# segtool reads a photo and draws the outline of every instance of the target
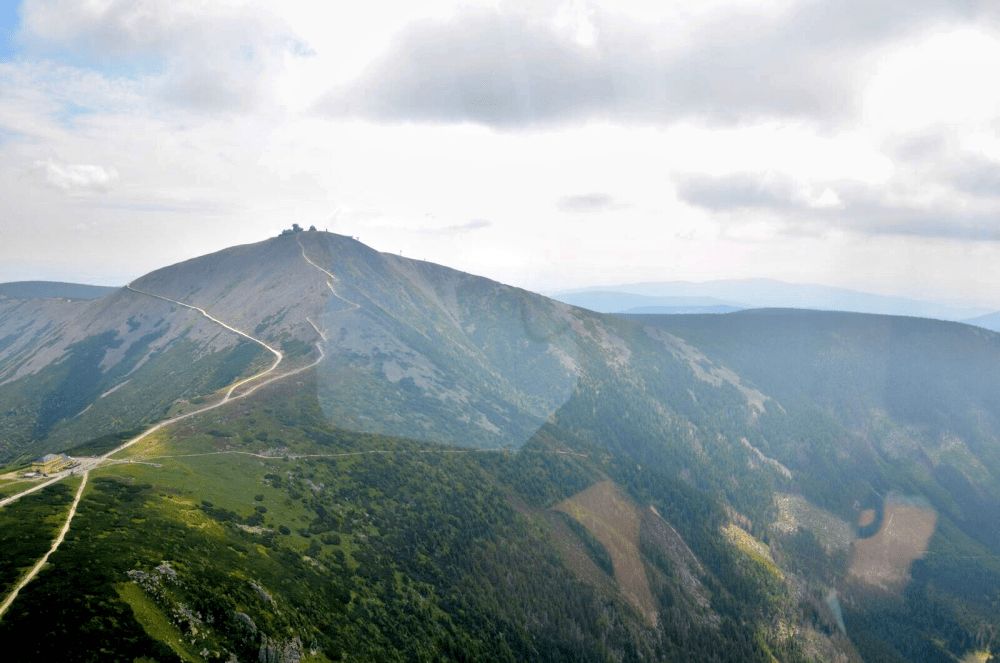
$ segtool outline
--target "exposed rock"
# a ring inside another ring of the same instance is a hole
[[[250,581],[249,584],[255,591],[261,599],[261,600],[270,605],[274,605],[274,600],[271,594],[261,585],[255,581]]]
[[[300,638],[297,636],[289,640],[272,639],[265,635],[262,635],[258,658],[259,663],[300,663],[303,656],[303,646]]]
[[[176,583],[177,581],[177,573],[175,569],[173,569],[169,561],[164,561],[155,569],[161,578],[167,582]]]
[[[251,617],[246,613],[237,611],[233,615],[234,628],[241,634],[245,640],[251,640],[257,633],[257,626]]]

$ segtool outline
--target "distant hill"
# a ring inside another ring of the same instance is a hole
[[[637,307],[695,305],[715,305],[722,304],[743,308],[792,308],[900,315],[960,321],[990,313],[988,309],[953,305],[939,302],[876,294],[822,285],[789,283],[770,279],[745,279],[702,282],[648,282],[589,288],[556,293],[552,295],[555,299],[600,312],[623,312]],[[681,298],[692,300],[688,303],[676,302]]]
[[[688,296],[639,294],[623,291],[594,289],[582,291],[560,293],[552,296],[557,300],[569,304],[601,313],[662,313],[725,312],[749,308],[743,304],[708,296]]]
[[[965,323],[993,331],[1000,331],[1000,312],[995,312],[980,316],[979,316],[965,320]]]
[[[42,299],[59,298],[75,300],[89,300],[98,299],[114,292],[117,288],[111,287],[72,283],[43,281],[20,281],[0,284],[0,297],[15,299]]]
[[[745,309],[728,305],[716,305],[714,306],[641,306],[621,311],[622,314],[637,315],[679,315],[702,314],[720,314],[736,312]]]

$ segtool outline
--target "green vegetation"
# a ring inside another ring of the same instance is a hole
[[[115,587],[119,597],[131,607],[136,619],[147,633],[153,638],[168,645],[175,654],[185,662],[196,662],[202,659],[197,652],[191,651],[182,634],[150,597],[145,592],[141,586],[132,582],[124,582]]]
[[[32,480],[20,480],[4,481],[0,480],[0,498],[8,496],[30,487],[36,482]]]
[[[135,428],[135,429],[102,435],[79,445],[73,447],[66,450],[67,454],[75,456],[97,456],[116,448],[131,438],[135,437],[143,432],[143,428]]]
[[[65,480],[23,498],[16,502],[0,509],[0,597],[5,597],[23,575],[49,548],[63,522],[79,480]]]
[[[131,346],[126,356],[112,371],[103,374],[98,367],[105,352],[117,344],[111,332],[74,345],[68,360],[51,366],[34,375],[0,387],[0,401],[7,415],[0,418],[0,439],[8,445],[0,450],[0,458],[16,456],[31,458],[45,452],[75,447],[80,454],[79,440],[100,438],[109,444],[115,437],[127,439],[136,427],[164,417],[175,400],[211,393],[254,371],[262,356],[260,346],[244,341],[231,350],[201,356],[193,343],[179,340],[168,351],[155,354],[138,373],[126,378],[157,335],[152,334]],[[127,388],[99,397],[126,379],[130,380]],[[98,442],[89,452],[104,448]]]
[[[606,548],[582,525],[574,518],[563,512],[557,512],[559,516],[577,537],[583,542],[588,555],[600,569],[610,576],[614,574],[614,569],[612,559]]]
[[[209,429],[229,436],[175,432],[175,453],[209,452],[236,443],[238,449],[259,450],[262,442],[248,432],[282,432],[281,444],[290,450],[341,453],[377,449],[389,451],[323,460],[265,459],[230,454],[156,459],[160,465],[118,464],[95,472],[69,536],[46,570],[18,597],[19,609],[0,622],[0,635],[22,659],[66,656],[57,640],[13,638],[14,633],[39,632],[74,633],[83,661],[99,652],[103,660],[186,657],[208,650],[207,660],[224,660],[231,651],[241,659],[256,659],[262,647],[301,647],[330,659],[505,660],[583,660],[636,659],[686,660],[690,651],[704,652],[706,660],[765,660],[753,642],[741,638],[738,624],[727,621],[725,638],[704,625],[666,621],[653,630],[621,600],[580,582],[565,568],[541,527],[511,508],[507,495],[513,488],[492,475],[499,466],[553,458],[530,450],[521,455],[425,453],[427,446],[404,440],[345,433],[327,428],[314,419],[316,403],[284,387],[260,404],[241,403],[241,417],[215,411],[191,423],[189,430]],[[94,632],[76,633],[83,622],[98,625]],[[164,441],[152,441],[151,449],[162,449]],[[144,444],[130,454],[141,459]],[[294,416],[299,426],[282,424]]]
[[[326,363],[165,429],[120,454],[133,462],[95,469],[66,541],[0,624],[0,637],[10,660],[494,660],[665,661],[956,660],[971,652],[1000,651],[1000,532],[1000,336],[958,325],[868,316],[775,312],[630,320],[570,310],[526,292],[430,265],[378,254],[346,238],[296,231],[262,245],[245,247],[148,277],[165,291],[217,302],[244,297],[248,274],[261,277],[251,294],[288,291],[282,275],[303,272],[299,242],[315,260],[336,270],[336,297],[319,280],[303,288],[323,296],[305,304],[285,296],[243,323],[303,365],[316,335],[306,316],[329,336]],[[107,374],[97,369],[118,338],[105,333],[78,343],[64,360],[1,388],[3,458],[65,448],[86,456],[114,448],[146,423],[217,399],[221,388],[271,361],[251,342],[217,353],[183,336],[134,369],[157,338],[150,335]],[[875,542],[893,505],[910,504],[928,530],[890,577],[857,571],[858,551]],[[12,576],[49,543],[60,503],[24,501],[7,513],[26,537],[8,567]],[[37,531],[19,525],[33,503],[42,515]],[[865,508],[877,518],[854,528]]]

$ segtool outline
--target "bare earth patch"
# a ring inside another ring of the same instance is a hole
[[[549,511],[544,511],[541,516],[549,528],[550,536],[566,566],[582,581],[600,589],[608,591],[613,594],[617,591],[617,587],[610,577],[592,560],[584,545],[559,514]]]
[[[595,484],[558,504],[555,508],[568,514],[582,524],[605,548],[611,556],[615,579],[623,596],[652,624],[656,623],[658,616],[655,602],[651,592],[639,549],[641,515],[637,506],[623,494],[612,481],[603,481]]]
[[[876,534],[868,538],[858,539],[853,544],[849,575],[854,579],[876,588],[892,591],[902,589],[909,580],[909,572],[912,562],[923,555],[936,526],[936,512],[930,508],[899,497],[890,496],[886,501],[883,512],[882,526]]]

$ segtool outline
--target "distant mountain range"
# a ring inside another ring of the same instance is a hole
[[[555,299],[574,305],[605,313],[643,313],[654,307],[661,307],[663,313],[722,313],[751,308],[789,308],[900,315],[956,321],[970,321],[994,312],[988,309],[864,292],[815,284],[798,284],[766,279],[745,279],[702,282],[648,282],[589,288],[558,292],[552,295]]]
[[[555,300],[597,312],[651,315],[676,314],[724,314],[752,308],[792,308],[911,316],[962,322],[1000,332],[1000,311],[885,295],[812,284],[797,284],[765,279],[747,279],[706,282],[674,282],[626,284],[607,288],[597,287],[557,292],[551,295]],[[88,300],[100,299],[116,291],[114,287],[51,281],[0,282],[0,298]]]
[[[964,320],[968,324],[977,326],[994,331],[1000,331],[1000,312],[995,312]]]

